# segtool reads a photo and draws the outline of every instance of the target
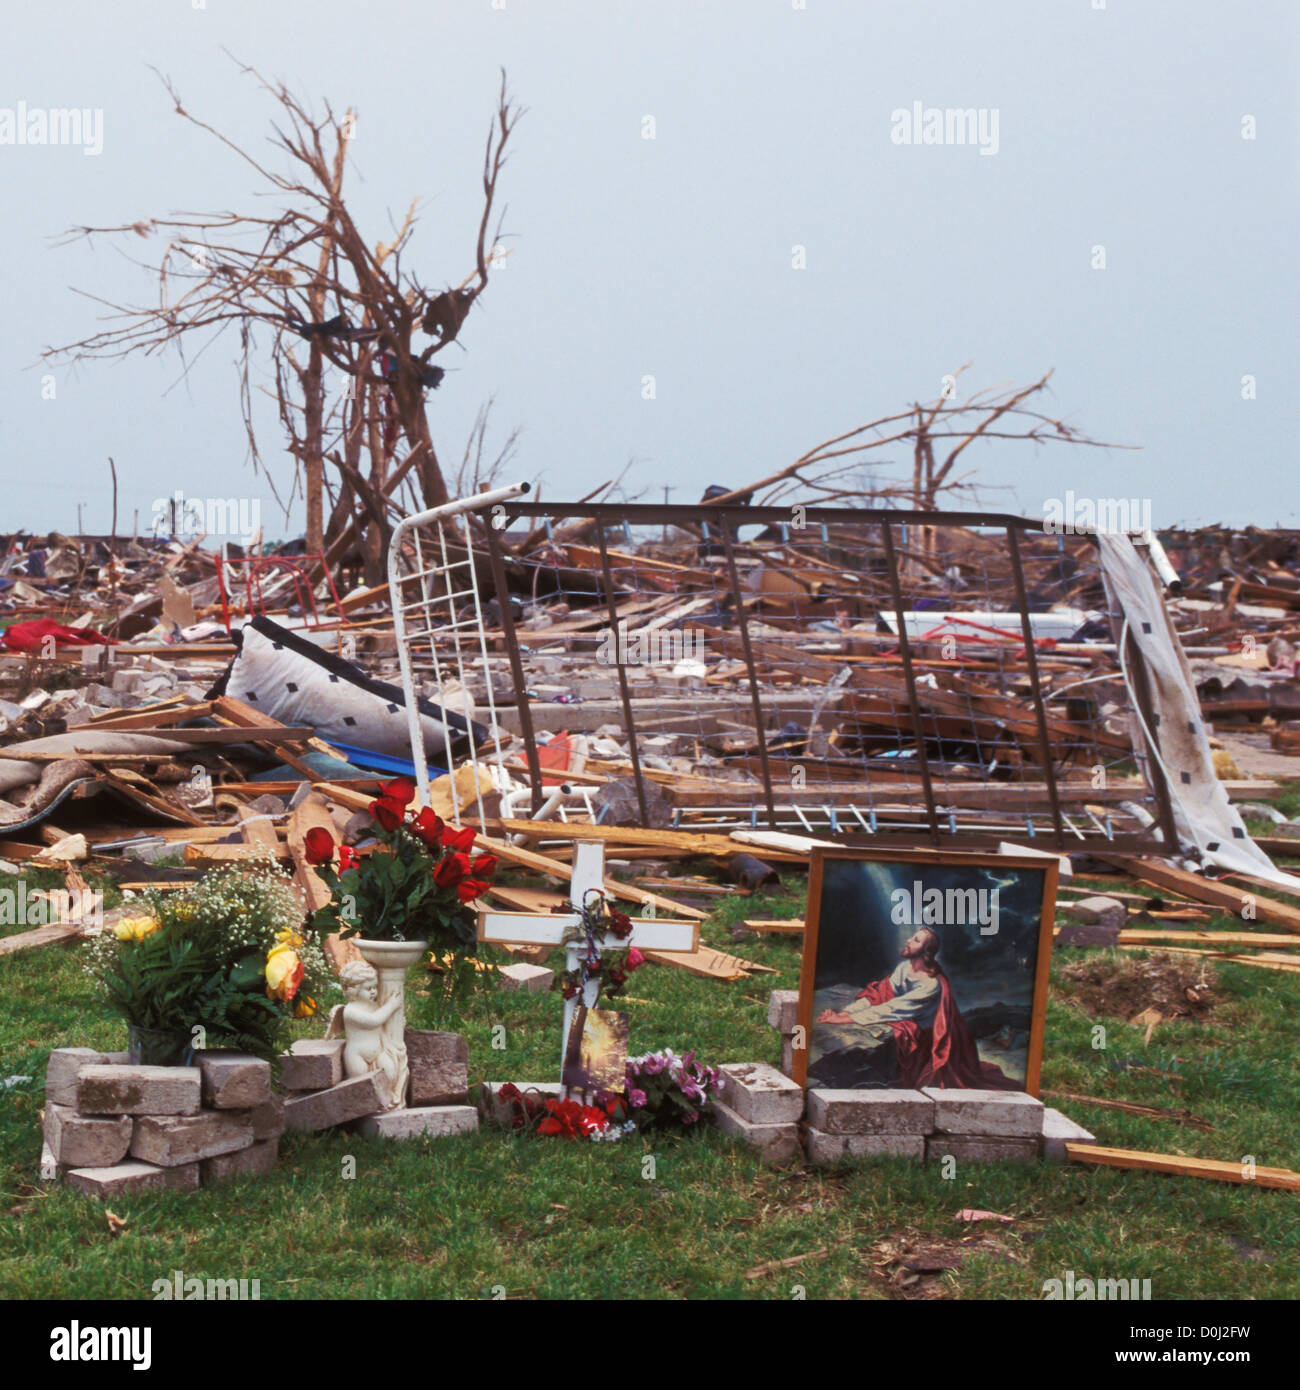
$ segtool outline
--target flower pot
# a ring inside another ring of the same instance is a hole
[[[409,1073],[405,1040],[405,980],[407,970],[421,960],[429,950],[429,941],[385,941],[356,937],[354,941],[362,958],[375,969],[378,979],[378,989],[375,1008],[383,1009],[395,1000],[397,1004],[380,1028],[381,1045],[378,1055],[365,1068],[383,1071],[394,1095],[392,1109],[405,1108],[407,1101]],[[349,1049],[345,1049],[345,1067],[348,1067]]]
[[[194,1064],[195,1055],[191,1035],[188,1031],[162,1030],[129,1025],[128,1059],[131,1065],[190,1066]]]

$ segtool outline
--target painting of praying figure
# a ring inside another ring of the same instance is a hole
[[[1037,1092],[1058,863],[1056,857],[848,849],[815,851],[810,877],[796,1042],[795,1079],[808,1086],[836,1088],[946,1088]]]

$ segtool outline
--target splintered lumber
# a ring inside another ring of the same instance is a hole
[[[279,857],[283,852],[276,830],[269,818],[255,813],[247,807],[241,807],[239,829],[245,844],[262,849],[274,857]]]
[[[602,825],[583,822],[562,822],[509,818],[491,822],[494,828],[499,825],[503,833],[537,839],[599,840],[611,846],[662,849],[714,857],[732,857],[745,852],[745,848],[729,835]],[[784,862],[806,862],[806,853],[783,846],[769,846],[769,856]]]
[[[128,714],[118,710],[90,718],[83,727],[99,730],[109,729],[132,730],[153,726],[161,727],[186,720],[207,717],[211,711],[211,702],[179,703],[184,698],[177,696],[162,702],[139,707]]]
[[[706,945],[699,945],[696,950],[689,952],[679,952],[651,949],[642,951],[647,961],[678,967],[698,976],[728,981],[750,978],[753,973],[775,974],[780,972],[717,950]]]
[[[744,919],[742,925],[748,930],[767,933],[775,933],[798,934],[804,932],[804,921],[800,918],[793,919]]]
[[[557,859],[485,835],[478,830],[475,845],[493,854],[502,861],[533,869],[566,882],[570,879],[570,867]],[[603,885],[610,895],[624,901],[654,906],[672,916],[703,920],[708,914],[607,876]],[[352,810],[368,809],[373,798],[354,791],[337,783],[323,782],[315,788],[316,794],[323,795]],[[558,835],[564,835],[571,826],[558,828]],[[534,826],[538,823],[529,821],[519,823]]]
[[[1213,1130],[1215,1126],[1184,1109],[1173,1109],[1151,1106],[1133,1102],[1102,1098],[1044,1088],[1040,1091],[1041,1096],[1074,1104],[1083,1104],[1153,1119],[1170,1121],[1208,1132]]]
[[[205,845],[191,844],[185,846],[182,855],[185,867],[207,869],[241,862],[246,863],[269,857],[279,860],[290,859],[289,851],[277,841],[274,847],[246,843]]]
[[[1300,946],[1295,937],[1283,934],[1225,931],[1221,932],[1209,931],[1122,928],[1119,933],[1119,943],[1123,945],[1158,945],[1166,942],[1181,945],[1235,946],[1296,948]],[[1300,955],[1295,959],[1300,963]]]
[[[51,944],[67,944],[85,937],[86,931],[80,923],[61,922],[32,929],[28,931],[0,939],[0,957]]]
[[[1285,1169],[1269,1167],[1251,1167],[1240,1162],[1230,1162],[1092,1145],[1065,1143],[1065,1154],[1071,1161],[1104,1166],[1136,1169],[1300,1192],[1300,1173]]]
[[[226,724],[249,730],[280,730],[285,727],[275,720],[253,709],[244,702],[233,697],[223,696],[212,702],[213,716]],[[313,783],[323,782],[323,776],[286,747],[277,747],[277,756]],[[257,737],[250,735],[246,741],[255,742]],[[310,741],[315,744],[320,742],[314,738]]]
[[[1121,868],[1138,879],[1233,914],[1246,920],[1258,920],[1282,927],[1291,932],[1300,933],[1300,909],[1259,893],[1248,893],[1225,882],[1213,881],[1157,861],[1099,852],[1097,856]]]
[[[155,788],[145,792],[136,782],[145,782],[145,786],[152,786],[136,774],[127,774],[126,769],[119,769],[120,775],[110,771],[101,772],[99,779],[102,784],[118,791],[128,799],[144,805],[150,809],[174,820],[178,820],[197,828],[206,828],[205,823],[185,807],[167,800],[158,795]]]

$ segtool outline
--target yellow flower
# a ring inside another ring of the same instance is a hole
[[[308,1018],[314,1016],[318,1007],[317,1002],[310,996],[304,995],[295,1005],[294,1014],[295,1018]]]
[[[284,1002],[292,1001],[305,975],[304,966],[295,951],[285,943],[277,946],[268,954],[266,966],[267,991],[268,997]]]
[[[157,919],[151,916],[143,915],[132,917],[122,917],[114,927],[114,934],[119,941],[140,941],[158,929],[161,924]]]
[[[278,931],[275,935],[275,941],[282,946],[287,946],[295,950],[301,949],[304,944],[304,938],[297,932],[289,928]]]

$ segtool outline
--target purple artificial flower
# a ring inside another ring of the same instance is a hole
[[[646,1091],[634,1088],[630,1088],[627,1093],[628,1104],[632,1108],[644,1108],[647,1102]]]

